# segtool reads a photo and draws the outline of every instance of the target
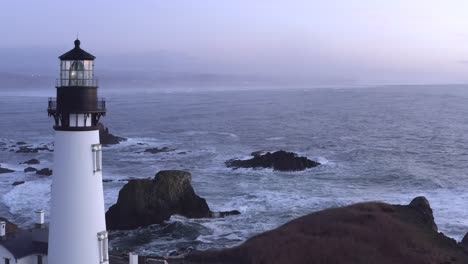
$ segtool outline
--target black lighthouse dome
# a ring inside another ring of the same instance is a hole
[[[93,55],[81,49],[80,46],[81,43],[79,39],[76,39],[74,42],[75,47],[71,50],[67,52],[60,56],[59,57],[60,60],[93,60],[96,58]]]
[[[80,48],[81,42],[77,38],[74,42],[75,47],[59,57],[60,61],[60,78],[56,80],[57,98],[49,98],[49,104],[48,111],[49,115],[55,118],[55,130],[70,130],[74,131],[85,130],[92,130],[97,129],[97,124],[101,116],[105,115],[105,100],[97,98],[98,83],[94,76],[94,64],[95,56],[94,56]]]

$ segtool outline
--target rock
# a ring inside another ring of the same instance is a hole
[[[21,145],[25,145],[28,143],[24,142],[20,141],[21,142],[17,142],[16,145],[20,146]]]
[[[22,163],[22,164],[33,165],[40,164],[40,161],[37,159],[32,159],[28,160]]]
[[[37,175],[46,176],[51,176],[53,172],[52,171],[52,170],[48,168],[43,168],[45,169],[37,170],[36,173]]]
[[[438,228],[434,220],[433,213],[428,200],[424,197],[420,196],[415,198],[410,202],[409,207],[411,207],[415,209],[420,211],[421,215],[420,214],[421,219],[417,219],[425,223],[430,228],[437,233],[438,229]]]
[[[463,238],[461,242],[461,245],[466,246],[468,246],[468,232]]]
[[[184,155],[188,153],[186,152],[182,151],[184,152],[179,152],[176,154],[180,155]]]
[[[255,157],[263,155],[267,152],[264,151],[255,151],[251,153],[251,156]]]
[[[32,167],[28,167],[24,169],[24,172],[36,172],[37,170],[37,169]]]
[[[106,182],[113,182],[113,180],[109,179],[104,179],[101,181],[105,183]]]
[[[53,150],[48,147],[49,146],[44,145],[39,147],[25,146],[21,146],[17,151],[16,149],[16,153],[38,153],[40,151],[47,151],[52,152]]]
[[[191,252],[195,250],[193,247],[189,246],[189,247],[180,248],[176,250],[173,250],[168,253],[168,256],[175,257],[177,256],[178,257],[184,256]]]
[[[227,216],[236,215],[240,215],[241,213],[237,210],[233,210],[231,211],[214,212],[213,211],[211,217],[219,218],[223,218]]]
[[[312,264],[325,263],[376,263],[383,264],[406,263],[448,263],[457,264],[468,263],[468,254],[456,242],[433,229],[428,221],[433,218],[432,214],[428,215],[430,206],[426,199],[418,198],[409,205],[393,205],[376,202],[361,203],[339,208],[328,209],[310,214],[291,221],[273,230],[254,236],[239,246],[220,250],[194,251],[185,256],[184,260],[190,263],[264,263],[275,264],[286,263],[297,264],[308,263]]]
[[[233,159],[225,162],[226,166],[232,168],[271,168],[275,170],[282,171],[301,171],[306,169],[315,167],[321,165],[318,162],[310,160],[305,157],[298,157],[295,153],[283,151],[278,151],[273,153],[269,152],[262,154],[259,152],[253,152],[252,154],[253,158],[248,160],[237,160]]]
[[[20,185],[25,183],[25,181],[16,181],[11,185],[15,186]]]
[[[132,180],[136,180],[138,178],[132,177],[128,178],[119,179],[116,181],[123,182],[127,182]],[[152,179],[150,178],[145,178],[150,180]]]
[[[196,195],[191,185],[191,174],[184,171],[159,171],[153,180],[131,180],[120,190],[117,203],[110,207],[106,215],[107,229],[130,229],[160,223],[169,219],[172,214],[179,214],[188,217],[194,218],[209,217],[211,213],[205,200]]]
[[[16,172],[13,170],[9,169],[0,167],[0,174],[9,173]]]
[[[160,148],[151,148],[145,149],[145,151],[143,152],[148,153],[155,154],[160,153],[173,151],[175,149],[171,149],[168,147],[164,147]]]
[[[120,190],[117,203],[111,206],[106,213],[106,220],[107,228],[111,230],[121,229],[132,229],[147,226],[153,224],[159,224],[169,219],[173,215],[178,214],[190,218],[197,218],[212,217],[212,213],[204,199],[196,195],[191,185],[191,174],[185,171],[169,170],[167,171],[159,171],[153,179],[143,179],[131,180]]]
[[[108,128],[103,125],[102,123],[98,123],[99,134],[100,138],[100,142],[101,144],[106,145],[118,144],[123,141],[126,141],[127,139],[122,137],[116,136],[110,133]]]

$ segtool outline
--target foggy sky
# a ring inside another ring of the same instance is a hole
[[[57,57],[72,48],[77,32],[84,49],[97,56],[96,70],[110,74],[124,72],[145,73],[141,76],[178,73],[215,74],[227,76],[257,76],[261,78],[287,81],[300,80],[308,83],[333,82],[360,84],[415,83],[468,83],[468,0],[329,0],[325,1],[303,0],[278,1],[272,0],[239,0],[231,1],[209,0],[177,0],[99,1],[90,0],[72,1],[49,0],[45,1],[21,1],[1,1],[0,6],[0,72],[52,75],[58,75]]]

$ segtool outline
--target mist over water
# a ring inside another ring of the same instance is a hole
[[[285,89],[281,90],[257,89],[238,91],[198,91],[189,88],[176,91],[154,91],[150,89],[112,91],[104,89],[100,91],[108,100],[108,114],[102,120],[114,134],[130,138],[125,143],[104,148],[104,179],[113,181],[104,183],[106,209],[115,202],[120,189],[125,183],[118,179],[153,177],[157,171],[165,169],[181,169],[191,171],[195,192],[205,198],[213,211],[238,209],[242,215],[219,219],[202,219],[192,220],[176,216],[166,223],[132,231],[111,232],[111,248],[117,250],[129,250],[141,253],[165,254],[174,249],[191,246],[201,249],[233,246],[256,234],[273,228],[299,216],[325,208],[365,201],[379,201],[408,204],[415,196],[424,195],[430,200],[440,231],[458,240],[468,231],[468,213],[466,209],[468,178],[468,86],[395,86],[363,89],[345,87],[333,89]],[[48,214],[51,179],[21,172],[27,166],[18,164],[33,157],[41,160],[39,168],[52,166],[52,153],[24,154],[8,151],[18,141],[41,145],[53,142],[52,120],[47,118],[45,97],[42,93],[32,94],[11,91],[0,96],[0,111],[3,118],[0,131],[0,160],[2,167],[19,170],[12,174],[1,174],[4,180],[0,182],[0,214],[24,226],[33,224],[33,210],[44,208]],[[321,162],[322,166],[301,172],[287,173],[269,170],[229,169],[223,165],[227,159],[247,157],[252,151],[281,149],[295,152]],[[155,154],[143,153],[145,148],[166,146],[176,150],[171,152]],[[12,182],[26,179],[25,184],[12,187]]]

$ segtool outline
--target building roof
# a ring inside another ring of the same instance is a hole
[[[43,241],[38,241],[34,239],[34,230],[20,230],[15,233],[7,237],[6,240],[0,240],[0,245],[7,249],[16,259],[18,259],[34,254],[42,254],[46,255],[48,248],[48,243]],[[42,233],[47,233],[48,231],[45,227]]]
[[[95,58],[95,56],[94,56],[89,53],[85,51],[80,48],[80,40],[78,39],[77,38],[74,42],[75,46],[73,49],[67,52],[59,57],[60,60],[94,60]]]

